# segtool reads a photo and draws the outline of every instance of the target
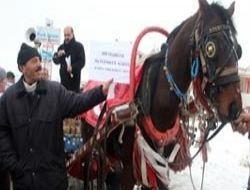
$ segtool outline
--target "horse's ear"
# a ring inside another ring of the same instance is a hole
[[[209,6],[208,2],[206,1],[208,0],[198,0],[199,4],[199,11],[201,15],[204,11],[205,11],[207,6]]]
[[[234,14],[235,6],[235,2],[233,2],[227,10],[230,16],[232,16]]]

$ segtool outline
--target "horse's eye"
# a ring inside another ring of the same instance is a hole
[[[208,42],[207,43],[205,48],[206,54],[209,58],[213,58],[215,55],[216,51],[216,47],[214,43],[215,42],[210,41]]]

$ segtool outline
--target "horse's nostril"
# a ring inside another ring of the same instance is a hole
[[[238,108],[237,103],[236,102],[232,102],[229,109],[229,119],[233,121],[234,120],[235,120],[239,117],[240,111]]]

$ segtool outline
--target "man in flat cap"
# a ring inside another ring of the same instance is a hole
[[[10,171],[13,181],[14,190],[66,190],[68,185],[64,151],[63,132],[63,119],[69,117],[73,117],[93,107],[106,99],[111,80],[85,93],[76,93],[65,89],[61,84],[43,79],[41,75],[41,57],[35,48],[33,48],[23,43],[18,54],[17,63],[22,76],[20,80],[8,88],[0,100],[0,166],[1,170]]]

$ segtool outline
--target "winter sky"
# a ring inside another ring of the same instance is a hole
[[[2,0],[0,8],[1,33],[0,60],[0,65],[7,70],[11,70],[20,75],[17,69],[17,65],[16,60],[18,51],[22,42],[25,42],[25,31],[30,27],[45,26],[46,17],[53,20],[54,26],[63,29],[67,24],[74,27],[76,39],[83,43],[87,53],[89,41],[99,41],[112,42],[116,40],[133,42],[138,34],[147,26],[159,26],[164,28],[170,32],[176,26],[188,17],[194,14],[198,8],[198,0],[119,0],[29,0]],[[250,16],[250,1],[246,0],[236,0],[234,19],[236,27],[238,31],[238,42],[242,45],[243,55],[240,61],[240,67],[250,66],[250,31],[248,24]],[[162,40],[156,34],[144,40],[142,47],[147,51],[160,45]],[[58,72],[58,67],[53,66],[52,78],[59,81]],[[224,7],[229,7],[233,0],[218,0]],[[63,35],[61,35],[61,42],[63,39]],[[87,64],[88,62],[88,52],[87,54]]]

